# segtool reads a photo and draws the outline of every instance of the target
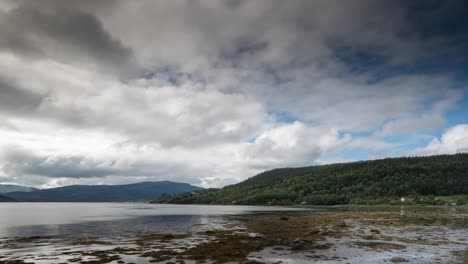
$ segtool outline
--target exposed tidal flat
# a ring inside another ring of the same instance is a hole
[[[322,207],[300,208],[240,206],[159,205],[107,203],[0,203],[0,263],[468,263],[468,207],[375,207]]]

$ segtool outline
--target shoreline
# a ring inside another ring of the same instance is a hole
[[[240,263],[294,263],[298,264],[314,262],[327,263],[448,263],[463,263],[468,260],[468,242],[465,237],[468,229],[468,210],[451,210],[445,206],[432,207],[405,207],[405,210],[385,210],[374,207],[370,211],[360,207],[353,207],[349,210],[331,206],[322,208],[331,210],[310,210],[270,212],[240,215],[212,216],[207,218],[207,224],[197,224],[184,231],[148,232],[133,234],[129,237],[123,238],[118,236],[86,237],[60,236],[39,236],[4,238],[0,239],[0,263],[88,263],[223,263],[227,262]],[[25,255],[21,255],[22,249],[29,247],[32,251]],[[35,255],[34,248],[40,252]]]

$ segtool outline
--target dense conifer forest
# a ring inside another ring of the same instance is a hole
[[[468,154],[456,154],[419,157],[387,158],[387,159],[296,168],[287,168],[275,169],[261,173],[240,183],[219,189],[209,189],[201,191],[174,195],[164,195],[154,202],[161,203],[192,204],[238,204],[261,205],[266,204],[281,205],[300,204],[323,205],[348,204],[373,204],[400,203],[404,196],[404,203],[444,204],[449,202],[468,203]]]

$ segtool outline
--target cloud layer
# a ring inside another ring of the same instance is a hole
[[[435,14],[444,22],[455,11],[463,8],[452,2],[437,4],[363,1],[175,1],[83,1],[65,4],[61,1],[0,1],[0,181],[47,187],[77,183],[123,183],[147,180],[167,180],[182,181],[209,187],[235,183],[264,170],[280,166],[296,166],[361,159],[368,158],[413,154],[452,153],[464,150],[467,132],[463,124],[454,124],[440,139],[433,136],[447,127],[449,112],[463,100],[466,89],[456,80],[456,68],[464,54],[463,33],[435,29],[427,13]]]

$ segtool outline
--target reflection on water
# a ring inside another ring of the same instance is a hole
[[[167,230],[173,232],[183,232],[195,224],[207,224],[214,225],[218,222],[223,221],[221,216],[237,215],[262,212],[285,211],[294,211],[302,209],[279,207],[237,206],[212,206],[202,205],[198,206],[184,205],[163,205],[119,203],[2,203],[0,207],[0,237],[30,236],[43,235],[98,235],[115,234],[124,235],[128,233]],[[208,220],[206,216],[219,216]]]
[[[172,232],[184,232],[193,225],[198,224],[204,221],[205,216],[200,216],[176,215],[174,216],[141,216],[132,218],[111,220],[82,222],[70,224],[38,225],[9,227],[3,230],[2,236],[10,237],[35,236],[43,236],[47,235],[54,236],[72,235],[77,236],[102,236],[106,235],[113,236],[124,236],[136,232],[140,233],[147,232],[152,232],[164,230]]]
[[[338,206],[301,209],[278,207],[172,205],[101,203],[52,203],[16,204],[0,204],[0,261],[21,261],[16,263],[100,263],[134,263],[139,264],[175,262],[182,259],[187,263],[215,260],[221,263],[227,262],[242,263],[247,259],[260,261],[267,264],[278,263],[303,264],[312,262],[327,263],[388,263],[393,262],[424,263],[467,263],[468,259],[468,242],[466,238],[468,227],[468,209],[464,207],[380,207],[372,206],[342,207]]]
[[[0,205],[0,263],[6,259],[19,259],[27,263],[56,263],[75,262],[78,257],[81,261],[97,259],[87,255],[97,250],[110,250],[116,247],[127,249],[140,245],[139,254],[122,254],[118,257],[126,262],[137,263],[149,263],[149,259],[139,256],[156,245],[154,240],[148,248],[137,242],[147,235],[161,234],[184,235],[193,233],[194,237],[186,237],[180,241],[171,241],[169,246],[185,248],[204,241],[195,235],[210,230],[234,230],[240,226],[240,222],[234,218],[240,215],[303,211],[304,209],[277,207],[233,206],[154,205],[150,204],[106,203],[6,203]]]

